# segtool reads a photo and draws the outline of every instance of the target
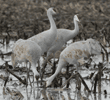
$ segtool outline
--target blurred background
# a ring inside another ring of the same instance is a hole
[[[72,29],[74,29],[73,18],[75,14],[78,14],[78,17],[80,21],[79,28],[80,26],[80,34],[75,37],[73,41],[82,40],[92,37],[90,38],[95,38],[102,42],[105,46],[109,46],[109,41],[110,34],[109,36],[110,28],[109,29],[110,21],[110,1],[108,0],[0,0],[0,38],[4,39],[5,40],[6,39],[8,44],[10,39],[14,39],[16,40],[20,38],[26,39],[32,36],[48,29],[49,29],[50,25],[50,24],[47,17],[47,9],[53,6],[57,13],[54,17],[55,23],[56,21],[57,28]]]

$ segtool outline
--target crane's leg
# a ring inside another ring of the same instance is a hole
[[[56,73],[55,72],[56,68],[55,55],[54,53],[53,55],[53,61],[52,74]],[[57,83],[57,81],[55,77],[53,86],[55,87],[59,86],[55,83]]]
[[[36,69],[36,64],[32,63],[31,66],[32,64],[31,68],[34,74],[34,76],[38,76],[40,75]],[[34,77],[34,78],[35,78],[36,77]]]
[[[66,70],[66,80],[70,77],[69,72],[69,65],[68,63]],[[67,89],[69,86],[69,81],[66,86]]]
[[[44,73],[45,73],[45,69],[47,65],[49,54],[50,56],[51,52],[49,52],[48,51],[47,56],[43,64],[42,63],[41,75],[41,81],[42,81]],[[41,84],[42,86],[42,83]]]
[[[38,60],[38,64],[37,71],[39,70],[40,72],[40,60]],[[41,77],[41,72],[38,77],[37,75],[36,77],[37,83],[37,88],[38,86],[38,80],[40,75]]]
[[[49,59],[50,59],[49,56],[53,53],[49,51],[50,52],[47,52],[46,60],[44,62],[42,66],[45,68]]]
[[[31,68],[33,72],[34,76],[33,74],[34,77],[34,81],[35,79],[36,81],[39,76],[40,75],[36,69],[36,63],[31,63]],[[35,89],[34,84],[35,80],[33,83],[33,93],[35,99]]]
[[[49,53],[48,52],[45,60],[43,64],[42,63],[42,68],[44,68],[45,69],[47,65],[49,55],[51,54]]]
[[[29,74],[30,68],[28,68],[28,62],[26,61],[27,74],[27,85],[28,83],[28,78],[30,81],[30,77]],[[28,100],[29,100],[31,96],[31,92],[28,91],[27,86],[26,87],[27,99]],[[30,93],[30,95],[27,94]],[[30,84],[31,84],[31,83],[30,82]]]
[[[55,54],[53,54],[54,56],[53,68],[52,74],[54,74],[56,69],[55,57]]]
[[[81,88],[80,85],[81,87],[80,83],[81,85],[79,76],[78,74],[79,72],[78,71],[80,70],[78,70],[80,66],[80,63],[78,61],[75,65],[77,73],[76,71],[76,86],[79,90]]]

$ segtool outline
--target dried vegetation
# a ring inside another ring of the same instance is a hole
[[[110,2],[107,0],[103,3],[102,1],[96,0],[91,1],[85,0],[84,1],[80,0],[79,1],[75,0],[42,0],[44,1],[38,0],[38,2],[27,0],[19,0],[15,1],[11,0],[0,0],[0,32],[1,38],[6,38],[7,35],[8,39],[15,37],[17,38],[15,39],[23,38],[25,39],[39,33],[48,29],[49,29],[49,24],[50,26],[48,19],[46,15],[46,12],[49,7],[55,7],[55,9],[57,13],[58,14],[54,16],[57,27],[58,28],[74,29],[74,26],[72,22],[73,21],[73,17],[75,14],[79,14],[78,16],[81,22],[81,24],[79,24],[80,28],[80,34],[73,40],[76,41],[80,39],[86,39],[91,37],[99,39],[99,40],[102,39],[105,41],[109,42],[109,31],[110,31],[109,27],[110,21],[109,23],[110,14],[109,16],[110,10]],[[105,37],[104,39],[102,38]]]
[[[74,29],[73,18],[73,17],[75,14],[79,14],[78,16],[80,21],[79,25],[80,29],[80,34],[76,36],[73,40],[74,41],[76,41],[86,39],[91,37],[96,39],[100,41],[103,45],[107,46],[109,46],[110,42],[109,37],[110,39],[110,33],[109,35],[110,29],[109,27],[110,23],[110,4],[109,0],[107,0],[104,2],[103,2],[100,0],[91,0],[93,1],[87,0],[37,0],[37,3],[36,0],[0,0],[0,37],[2,41],[0,43],[3,44],[5,43],[4,41],[6,40],[6,44],[8,44],[11,39],[16,39],[16,40],[20,38],[26,39],[32,36],[48,29],[49,29],[50,25],[47,17],[46,12],[49,7],[54,7],[57,13],[57,15],[54,15],[55,23],[56,21],[57,28],[72,29]],[[59,77],[62,76],[66,77],[66,79],[73,78],[70,73],[68,74],[67,75],[68,71],[67,73],[59,75]],[[20,79],[19,77],[15,75],[9,70],[10,73],[19,79],[22,83],[26,84],[24,80]],[[61,86],[62,84],[61,80],[60,83],[56,82],[57,84],[57,86]],[[57,59],[60,53],[59,51],[58,54],[56,54]],[[87,63],[84,65],[87,67],[90,65]],[[13,91],[10,92],[8,91],[12,95],[14,96]],[[6,81],[1,75],[0,78],[3,78],[4,81]],[[0,54],[1,58],[2,56],[2,51]],[[57,77],[57,81],[61,79],[60,78],[58,79]],[[73,72],[73,70],[70,65],[70,69],[71,68]],[[17,71],[20,70],[19,67]],[[52,74],[50,73],[45,73],[48,74]],[[52,58],[51,56],[50,59]]]

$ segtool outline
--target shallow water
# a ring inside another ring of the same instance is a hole
[[[46,95],[48,99],[49,100],[49,97],[53,97],[54,99],[55,100],[110,100],[110,81],[108,80],[102,80],[101,85],[101,94],[98,94],[98,89],[98,87],[96,91],[97,93],[93,94],[93,93],[88,94],[88,93],[84,88],[83,84],[81,84],[81,91],[78,91],[76,88],[76,81],[75,79],[71,79],[69,88],[67,89],[63,88],[65,89],[60,88],[54,89],[56,88],[48,88],[46,89],[42,88],[38,88],[37,84],[35,82],[35,93],[37,97],[38,95],[38,99],[35,100],[43,100],[44,95]],[[6,86],[7,87],[9,87],[11,89],[20,91],[21,93],[24,97],[24,99],[22,100],[27,100],[27,97],[26,88],[22,83],[20,86],[20,83],[14,76],[10,74],[10,76],[8,77],[12,78],[12,81],[9,81]],[[88,69],[84,67],[82,67],[79,71],[82,77],[83,77],[87,76],[91,74],[91,72],[97,71],[92,68],[92,66]],[[9,95],[8,95],[5,97],[4,98],[3,92],[3,88],[4,82],[1,78],[0,80],[0,100],[7,100],[9,99]],[[10,48],[9,46],[7,50],[6,51],[6,46],[1,49],[4,53],[7,52],[11,51],[13,45],[13,41],[10,42]],[[97,63],[102,62],[102,57],[100,56],[94,56],[93,59],[96,64],[99,64]],[[21,77],[26,77],[26,73],[15,72],[15,74]],[[84,79],[90,90],[92,85],[90,80]],[[10,61],[10,57],[5,57],[5,61],[4,62],[1,58],[0,61],[0,65],[1,65],[6,61]],[[106,78],[109,79],[110,79],[110,73],[106,73],[106,71],[103,72],[105,72],[103,77],[102,78],[108,77]],[[0,70],[0,75],[6,76],[6,74],[5,70],[1,69],[3,70]],[[30,92],[31,88],[29,85],[27,89],[28,90],[28,95],[30,95]],[[34,100],[33,96],[33,92],[31,96],[31,99],[29,100]],[[108,91],[107,92],[107,95],[104,95],[104,90]],[[17,86],[16,87],[12,84],[17,83]],[[109,68],[109,64],[105,67]],[[42,57],[41,59],[41,64],[42,62]],[[66,80],[64,79],[63,81],[65,82]],[[11,64],[11,62],[8,63]],[[47,70],[48,72],[48,67]]]

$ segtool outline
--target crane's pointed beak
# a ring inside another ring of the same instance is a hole
[[[80,20],[79,19],[76,21],[80,23]],[[74,21],[71,22],[74,23]]]
[[[56,14],[56,11],[54,7],[52,7],[53,11],[53,14]]]
[[[79,18],[77,21],[80,23],[80,22]]]
[[[80,22],[80,21],[78,17],[79,14],[75,14],[77,15],[77,21]]]

